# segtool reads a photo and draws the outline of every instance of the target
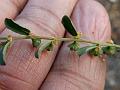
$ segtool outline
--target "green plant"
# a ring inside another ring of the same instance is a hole
[[[51,51],[56,44],[55,43],[57,42],[68,41],[72,43],[67,46],[71,49],[70,50],[74,51],[80,56],[86,53],[91,54],[89,55],[101,57],[104,54],[108,55],[112,55],[115,54],[120,47],[120,46],[115,44],[112,42],[106,42],[106,43],[91,41],[82,39],[81,37],[81,33],[80,32],[76,32],[76,31],[75,27],[74,27],[72,22],[69,17],[65,15],[64,17],[63,15],[62,21],[61,21],[63,25],[69,34],[73,35],[72,36],[68,38],[52,37],[45,37],[37,36],[33,34],[32,33],[31,31],[17,24],[12,20],[7,18],[5,20],[5,24],[8,29],[12,31],[21,35],[22,36],[13,36],[9,35],[6,37],[0,37],[0,63],[1,65],[5,65],[5,61],[7,52],[10,47],[12,46],[14,40],[15,41],[23,39],[30,39],[32,42],[33,47],[37,48],[36,52],[35,53],[35,57],[38,58],[39,58],[42,52],[45,51]],[[80,47],[79,44],[80,43],[86,43],[91,45],[89,45],[84,47]]]

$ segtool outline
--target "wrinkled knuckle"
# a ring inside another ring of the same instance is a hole
[[[50,34],[52,36],[61,36],[63,35],[62,31],[63,33],[62,29],[63,31],[63,26],[62,26],[60,18],[55,14],[52,10],[48,9],[38,6],[31,5],[33,6],[29,6],[30,12],[28,9],[28,12],[24,12],[24,14],[22,14],[18,17],[21,18],[23,18],[30,23],[31,23],[39,30],[37,31],[42,31],[40,32],[44,31],[46,33]]]

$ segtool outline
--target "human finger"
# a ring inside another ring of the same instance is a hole
[[[68,47],[68,44],[70,43],[64,43],[58,55],[51,71],[49,74],[40,90],[102,90],[104,89],[106,73],[106,60],[104,63],[101,58],[95,57],[91,57],[88,55],[87,54],[80,57],[74,52],[71,52]],[[107,13],[103,6],[96,1],[94,0],[79,0],[73,12],[72,17],[73,23],[74,23],[76,27],[78,32],[82,32],[83,34],[83,39],[95,41],[105,42],[109,40],[110,40],[111,34],[111,30],[109,18]],[[80,45],[81,47],[85,45],[85,44],[80,43]]]
[[[6,66],[0,66],[0,82],[1,88],[3,88],[11,90],[36,90],[42,83],[42,82],[46,76],[53,62],[57,52],[58,48],[58,46],[56,46],[52,52],[44,52],[39,60],[35,60],[37,59],[34,57],[34,53],[35,49],[32,47],[31,42],[27,41],[21,41],[21,40],[17,42],[9,49],[7,57],[5,61],[6,61]],[[15,20],[20,25],[29,29],[35,34],[41,36],[50,37],[48,36],[57,37],[61,37],[64,35],[64,31],[63,27],[60,22],[61,19],[63,15],[70,15],[75,4],[77,0],[51,0],[53,1],[47,0],[29,0],[29,1],[22,12]],[[7,29],[0,35],[2,36],[9,35],[7,34],[13,35],[17,35],[13,33],[9,30]]]

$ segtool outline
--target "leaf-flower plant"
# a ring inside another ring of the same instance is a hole
[[[64,15],[61,21],[61,22],[68,33],[71,34],[71,37],[63,38],[57,37],[45,37],[34,35],[30,30],[23,27],[19,25],[12,20],[7,18],[5,20],[5,24],[8,29],[12,31],[21,35],[22,36],[15,36],[9,35],[5,37],[0,37],[0,65],[6,65],[5,61],[8,49],[10,48],[15,41],[26,39],[30,39],[32,42],[32,44],[31,45],[36,48],[35,56],[36,58],[40,58],[41,53],[47,50],[47,51],[51,51],[53,48],[56,42],[57,41],[62,42],[64,41],[71,42],[68,46],[69,49],[70,47],[70,50],[74,51],[80,56],[86,53],[92,56],[96,56],[100,57],[104,55],[112,55],[116,53],[120,47],[120,46],[115,44],[111,41],[105,43],[101,42],[92,41],[86,40],[81,38],[81,32],[76,32],[76,30],[71,20],[68,16]],[[89,45],[87,46],[81,47],[80,48],[79,43],[86,43]]]

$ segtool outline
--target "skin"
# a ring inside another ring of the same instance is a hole
[[[91,57],[87,55],[84,55],[79,58],[75,53],[69,51],[67,47],[68,43],[65,43],[59,48],[60,45],[55,46],[54,50],[51,52],[44,52],[39,60],[38,60],[34,57],[34,53],[35,49],[31,46],[31,42],[29,41],[18,41],[9,49],[8,54],[6,60],[6,66],[0,66],[0,89],[3,90],[37,90],[39,87],[39,90],[103,90],[105,81],[106,67],[106,62],[101,62],[103,61],[99,58],[95,57]],[[86,36],[82,37],[88,40],[98,40],[104,42],[109,40],[111,35],[109,19],[107,14],[105,10],[102,5],[100,5],[97,1],[91,0],[52,0],[51,4],[50,0],[29,0],[28,2],[25,0],[21,0],[19,3],[19,0],[12,0],[12,2],[8,0],[10,2],[8,3],[12,3],[13,7],[8,6],[10,5],[5,5],[5,0],[0,2],[1,5],[3,3],[4,5],[0,7],[7,10],[3,15],[1,13],[0,18],[0,29],[1,33],[0,36],[5,36],[9,34],[16,35],[18,34],[13,33],[7,29],[3,30],[4,27],[3,22],[5,17],[14,18],[16,22],[25,27],[31,30],[34,34],[44,36],[56,36],[63,37],[65,31],[60,21],[63,15],[67,15],[70,16],[72,12],[71,17],[78,31],[82,32],[82,33]],[[14,13],[9,12],[14,10]],[[19,14],[20,10],[22,12]],[[0,11],[1,12],[2,12],[2,8]],[[13,3],[13,1],[15,2],[17,3]],[[24,8],[23,10],[23,6],[25,6]]]
[[[68,47],[68,43],[64,43],[60,50],[55,62],[48,76],[40,90],[103,90],[104,88],[106,72],[106,60],[104,63],[101,58],[95,57],[91,57],[88,55],[84,55],[80,57],[75,54],[74,52],[70,52]],[[75,7],[71,17],[78,31],[83,33],[83,39],[98,41],[104,42],[109,40],[110,38],[111,30],[108,16],[102,5],[100,5],[97,1],[89,0],[80,0]],[[85,45],[83,44],[81,44],[81,47]],[[65,36],[68,37],[68,35]]]

